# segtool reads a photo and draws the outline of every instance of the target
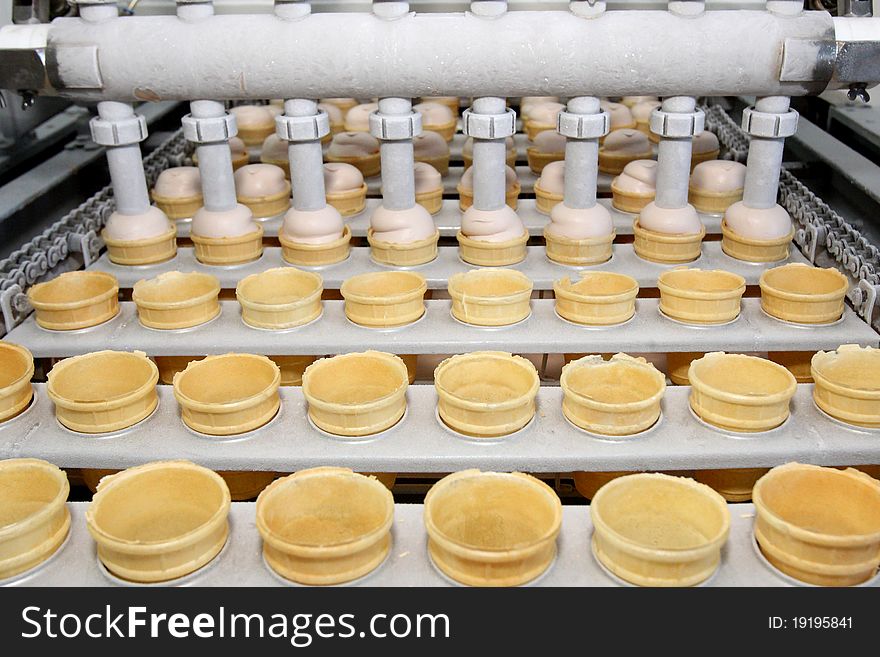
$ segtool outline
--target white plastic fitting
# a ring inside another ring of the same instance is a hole
[[[191,113],[182,119],[184,134],[187,139],[196,143],[197,152],[205,209],[211,212],[223,212],[233,210],[237,204],[231,156],[228,140],[237,134],[237,127],[234,115],[228,114],[222,102],[209,100],[195,100],[190,103]]]
[[[293,208],[298,211],[313,211],[322,209],[326,206],[321,139],[330,133],[329,117],[324,111],[318,108],[316,99],[287,99],[284,104],[285,113],[276,117],[276,133],[278,137],[289,142],[288,151],[291,179]]]
[[[386,210],[409,210],[415,206],[414,158],[413,137],[421,132],[421,114],[413,111],[411,98],[381,98],[379,102],[378,110],[369,116],[370,133],[381,141],[380,148],[383,205]]]
[[[98,102],[98,117],[93,118],[90,123],[93,140],[97,143],[106,147],[106,153],[117,212],[122,215],[142,215],[151,207],[146,182],[141,151],[139,144],[147,135],[146,123],[143,117],[136,115],[129,104],[112,101]]]
[[[474,138],[473,155],[473,167],[474,207],[479,210],[495,210],[505,206],[506,186],[506,138],[515,133],[515,111],[507,108],[504,98],[493,97],[475,98],[472,107],[463,113],[463,130],[466,135]]]

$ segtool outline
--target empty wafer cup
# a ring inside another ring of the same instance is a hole
[[[125,580],[148,583],[172,580],[194,572],[211,561],[222,550],[228,535],[228,514],[230,506],[230,493],[224,480],[215,472],[187,461],[163,461],[137,466],[103,478],[86,513],[87,528],[97,544],[98,558],[111,573]]]
[[[84,433],[100,433],[116,431],[129,427],[149,416],[158,404],[156,385],[159,377],[157,366],[142,352],[122,352],[109,350],[90,353],[65,359],[57,363],[48,374],[47,394],[55,405],[56,417],[60,423],[72,430]]]
[[[757,480],[768,472],[769,468],[737,468],[733,469],[723,469],[699,470],[694,472],[694,480],[707,485],[720,494],[726,501],[734,503],[751,501],[753,487]]]
[[[284,329],[299,326],[317,319],[322,314],[322,302],[323,282],[320,275],[288,267],[280,267],[247,276],[236,285],[236,295],[242,310],[242,320],[250,326],[266,329]]]
[[[302,386],[302,374],[306,368],[317,359],[317,356],[295,355],[290,355],[286,356],[270,356],[269,358],[279,367],[281,374],[281,386]]]
[[[597,272],[582,272],[580,280],[573,283],[566,277],[554,282],[555,307],[557,314],[569,321],[586,325],[612,325],[627,321],[634,315],[636,299],[639,289],[638,282],[629,276],[617,273],[596,271]]]
[[[562,513],[561,502],[553,489],[530,475],[519,473],[481,472],[477,470],[466,470],[446,476],[435,484],[424,498],[424,522],[429,537],[428,550],[433,563],[450,578],[469,586],[517,586],[535,579],[549,568],[556,554],[556,540],[561,527]]]
[[[119,286],[115,277],[107,273],[95,271],[74,271],[64,273],[46,282],[33,285],[28,291],[28,298],[35,311],[37,324],[43,328],[54,330],[74,330],[95,326],[115,317],[119,311],[118,298]]]
[[[332,434],[344,436],[360,436],[378,433],[395,425],[403,416],[406,409],[406,391],[408,384],[408,375],[406,365],[398,356],[378,351],[367,351],[360,353],[351,353],[318,360],[305,370],[302,383],[303,393],[309,405],[308,411],[310,419],[319,428]]]
[[[539,377],[533,364],[528,359],[503,352],[484,351],[452,356],[441,362],[434,371],[435,388],[438,395],[438,412],[442,421],[454,430],[465,435],[483,438],[502,436],[515,432],[527,424],[535,414]]]
[[[801,263],[792,263],[766,270],[760,276],[761,300],[762,309],[771,316],[786,321],[807,324],[817,324],[834,322],[842,316],[849,284],[847,277],[834,268],[820,268]]]
[[[280,384],[280,369],[269,358],[259,355],[230,353],[223,355],[208,356],[204,359],[190,362],[186,369],[175,375],[173,380],[174,394],[181,408],[181,415],[185,424],[196,431],[211,435],[232,435],[244,433],[258,428],[271,420],[280,408],[279,388]]]
[[[746,289],[745,280],[742,276],[721,270],[704,270],[692,268],[678,268],[662,272],[657,281],[660,294],[660,309],[663,314],[678,321],[697,324],[716,324],[729,322],[737,318],[740,312],[741,299]]]
[[[781,425],[789,416],[789,403],[797,388],[797,383],[792,374],[782,366],[765,359],[741,354],[727,354],[723,352],[712,352],[691,363],[688,374],[691,386],[689,401],[692,410],[707,423],[737,432],[755,432],[766,431]]]
[[[815,384],[813,391],[813,397],[817,406],[826,413],[839,420],[854,425],[875,428],[880,427],[880,349],[855,345],[842,345],[837,350],[828,352],[820,351],[813,356],[811,363],[811,371]]]
[[[256,523],[263,540],[263,554],[268,565],[282,577],[304,584],[329,585],[348,582],[368,574],[381,564],[389,553],[394,512],[393,497],[388,489],[375,478],[355,473],[345,468],[321,467],[302,471],[276,481],[261,493],[256,505]]]
[[[452,300],[451,312],[456,319],[465,323],[481,326],[502,326],[516,323],[527,318],[530,313],[530,301],[533,285],[532,281],[519,271],[508,269],[478,269],[454,274],[448,280],[448,291]]]
[[[592,355],[570,362],[563,367],[560,382],[563,392],[562,410],[566,418],[578,427],[594,433],[619,436],[636,434],[653,426],[659,418],[661,410],[660,404],[666,388],[665,376],[643,358],[634,358],[624,354],[616,354],[608,361],[597,355]]]
[[[33,388],[31,382],[34,372],[34,366],[33,357],[29,350],[24,347],[5,341],[0,341],[0,423],[16,416],[28,407],[33,397]]]
[[[209,274],[195,272],[183,273],[176,271],[162,273],[155,278],[136,282],[133,288],[132,299],[137,306],[139,320],[145,326],[158,329],[180,329],[196,326],[212,319],[220,313],[219,295],[221,286],[217,278]]]
[[[40,564],[55,553],[67,537],[70,524],[70,516],[66,504],[69,492],[67,476],[61,469],[46,461],[30,458],[0,460],[0,580],[18,575]]]
[[[217,473],[223,478],[229,488],[231,499],[235,501],[244,501],[256,498],[263,489],[276,478],[276,473],[272,472],[240,471],[218,471]],[[95,494],[102,479],[120,472],[120,470],[110,469],[101,469],[83,468],[82,473],[83,483]]]
[[[667,374],[674,385],[690,385],[690,381],[688,375],[691,363],[695,360],[702,358],[705,354],[704,352],[670,352],[666,354],[667,368]]]
[[[797,463],[789,463],[772,469],[757,482],[752,493],[756,512],[754,534],[762,553],[772,565],[790,577],[815,585],[828,586],[846,586],[859,584],[872,578],[877,572],[880,561],[880,482],[852,468],[841,470]]]
[[[656,473],[640,473],[617,478],[602,486],[591,500],[590,512],[594,527],[592,543],[594,553],[599,562],[613,574],[628,582],[641,586],[664,587],[697,585],[709,578],[720,564],[721,550],[729,535],[730,515],[724,499],[710,488],[691,479]]]
[[[427,283],[424,277],[417,273],[405,271],[384,271],[360,274],[347,279],[341,285],[340,292],[345,300],[345,313],[349,320],[359,325],[378,328],[401,326],[414,322],[425,313],[424,296],[427,290]]]
[[[813,378],[811,372],[811,361],[816,352],[813,351],[779,351],[775,352],[768,352],[768,359],[786,367],[795,377],[798,383],[813,383]]]

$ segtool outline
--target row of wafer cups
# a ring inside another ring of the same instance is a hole
[[[98,558],[110,577],[120,582],[173,584],[219,558],[229,538],[230,493],[225,480],[213,471],[187,461],[163,461],[133,467],[102,479],[86,513],[86,527],[96,543]],[[476,586],[512,586],[530,583],[552,567],[562,526],[562,504],[552,488],[531,475],[467,470],[443,477],[428,493],[423,507],[429,560],[453,582]],[[861,472],[790,463],[772,469],[754,484],[754,540],[767,564],[798,583],[835,586],[857,585],[875,579],[880,558],[880,482]],[[374,478],[335,466],[301,471],[273,482],[260,495],[254,509],[265,565],[281,579],[309,585],[330,585],[355,581],[381,567],[393,545],[394,503],[392,493]],[[693,586],[708,581],[719,566],[730,529],[730,510],[721,495],[690,478],[642,473],[618,477],[597,491],[589,508],[593,529],[590,545],[583,545],[610,575],[626,583],[645,586]],[[0,461],[0,494],[5,512],[0,530],[0,578],[10,578],[38,567],[62,547],[70,529],[67,477],[61,469],[45,461],[25,458]]]
[[[302,386],[310,420],[317,429],[336,436],[363,436],[381,433],[399,423],[406,410],[410,372],[401,357],[380,351],[365,351],[314,360],[302,371]],[[443,360],[433,372],[439,419],[451,430],[469,437],[490,438],[509,435],[528,425],[535,415],[540,376],[530,360],[504,352],[484,351],[456,355]],[[98,351],[61,360],[48,373],[47,394],[54,403],[57,420],[72,431],[91,435],[125,430],[149,417],[158,406],[158,367],[141,352]],[[253,431],[273,420],[280,408],[281,368],[265,355],[231,353],[193,360],[173,376],[174,393],[184,423],[194,431],[211,436],[237,435]],[[643,358],[617,354],[606,360],[600,355],[588,355],[564,365],[561,377],[563,415],[575,426],[593,435],[629,436],[649,430],[659,421],[666,377]],[[707,424],[732,432],[754,433],[772,430],[786,421],[798,382],[788,369],[767,359],[741,354],[711,353],[691,362],[688,374],[691,386],[689,406]],[[820,410],[839,421],[859,427],[880,428],[880,350],[846,344],[835,351],[817,353],[812,357],[813,399]],[[0,420],[9,420],[25,410],[32,401],[33,358],[25,348],[2,341],[3,375],[0,387]]]
[[[316,321],[322,314],[323,280],[318,273],[283,266],[248,276],[238,283],[236,291],[245,324],[262,329],[288,329]],[[849,283],[845,276],[833,268],[825,269],[794,263],[766,270],[759,279],[763,312],[782,321],[813,325],[833,322],[841,318]],[[111,274],[93,271],[68,272],[27,291],[38,325],[49,330],[78,330],[102,324],[118,315],[118,283]],[[191,328],[208,322],[219,315],[221,286],[217,278],[207,273],[172,271],[134,284],[133,297],[141,324],[149,328],[169,330]],[[463,323],[481,326],[504,326],[518,323],[529,316],[533,284],[527,276],[518,270],[485,268],[458,273],[449,278],[448,287],[454,317]],[[699,324],[723,324],[737,319],[746,285],[743,276],[725,271],[681,268],[665,271],[658,279],[661,313],[678,322]],[[409,271],[380,271],[356,275],[344,281],[340,289],[348,319],[359,325],[383,328],[408,325],[424,315],[427,282],[420,273]],[[637,280],[621,273],[589,271],[573,283],[568,276],[554,283],[557,314],[566,321],[586,325],[613,325],[628,321],[636,312]]]

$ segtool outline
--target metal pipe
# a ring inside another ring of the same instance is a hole
[[[765,11],[748,11],[707,12],[695,17],[679,17],[667,11],[612,11],[587,21],[568,11],[509,12],[493,20],[466,14],[409,14],[387,21],[369,13],[313,13],[293,22],[273,15],[214,15],[191,23],[171,16],[127,16],[124,31],[108,21],[91,24],[79,19],[59,19],[39,29],[47,31],[46,66],[53,93],[79,99],[151,100],[205,98],[229,98],[412,97],[438,95],[490,96],[550,94],[566,96],[651,95],[803,95],[823,90],[831,79],[835,48],[834,22],[826,12],[805,12],[788,18]],[[0,34],[0,49],[20,37],[4,29]],[[627,76],[620,76],[619,61],[627,61]]]
[[[106,154],[117,212],[123,215],[141,215],[148,211],[150,202],[145,176],[141,151],[139,142],[125,145],[106,147]],[[101,119],[112,122],[132,119],[135,115],[131,105],[112,101],[98,102],[98,114]]]
[[[568,138],[566,142],[564,168],[564,192],[563,201],[566,206],[573,209],[587,209],[596,206],[599,139],[578,139]],[[577,97],[569,100],[567,106],[568,111],[574,114],[596,114],[600,112],[600,102],[598,97]]]
[[[210,212],[221,212],[231,210],[237,206],[230,147],[227,140],[198,144],[196,150],[204,200],[204,207]],[[204,100],[194,100],[190,104],[192,118],[216,118],[224,116],[226,112],[224,104],[218,101]]]
[[[502,208],[506,201],[506,138],[496,139],[474,138],[473,151],[473,206],[479,210],[496,210]],[[506,112],[506,102],[504,97],[481,97],[474,99],[472,111],[477,114],[498,115]]]
[[[692,136],[681,138],[662,137],[658,146],[658,161],[655,204],[659,208],[672,209],[684,208],[688,203],[688,189],[692,152]],[[662,100],[661,111],[672,113],[694,113],[696,104],[694,97],[676,96]]]
[[[390,210],[406,210],[412,208],[415,204],[414,163],[413,139],[400,139],[398,140],[382,140],[380,148],[383,206]],[[412,112],[412,101],[407,98],[381,98],[379,102],[379,114],[391,116],[409,116]]]
[[[783,157],[784,145],[784,137],[771,138],[752,136],[750,141],[743,195],[743,204],[749,208],[766,209],[776,205],[780,172]],[[788,97],[775,96],[756,99],[755,110],[761,112],[783,114],[789,111],[790,101]]]
[[[296,210],[310,211],[322,209],[326,206],[321,140],[317,139],[312,141],[298,142],[290,142],[288,148],[290,166],[292,193],[292,205]],[[289,116],[313,116],[318,113],[317,101],[305,99],[291,99],[284,102],[285,114]]]

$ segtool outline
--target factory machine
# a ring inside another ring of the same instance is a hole
[[[880,23],[869,0],[541,0],[477,1],[7,0],[0,3],[0,370],[0,481],[10,509],[39,499],[45,530],[0,555],[0,578],[5,584],[110,586],[137,583],[241,585],[360,583],[370,585],[717,585],[874,584],[880,557],[880,333],[880,108],[870,96],[880,77]]]

